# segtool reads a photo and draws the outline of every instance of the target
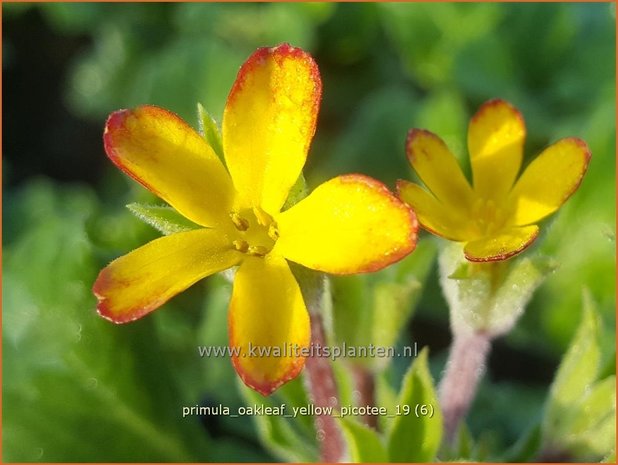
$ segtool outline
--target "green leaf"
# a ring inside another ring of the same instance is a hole
[[[469,268],[470,264],[468,261],[465,261],[460,263],[457,267],[448,277],[448,278],[456,280],[468,279],[470,276],[470,272]]]
[[[616,416],[615,407],[616,385],[615,375],[611,375],[599,380],[602,356],[602,345],[600,339],[602,332],[601,322],[589,293],[585,292],[584,297],[584,308],[580,325],[561,363],[551,388],[543,420],[543,436],[546,450],[566,451],[581,459],[601,458],[615,448],[615,422]]]
[[[613,352],[608,356],[604,358],[606,359],[602,363],[599,372],[599,378],[602,379],[612,375],[616,375],[616,348],[615,346],[609,349]]]
[[[3,462],[81,462],[208,461],[210,440],[197,421],[181,418],[179,407],[190,403],[180,392],[151,318],[123,326],[113,325],[97,316],[91,287],[101,265],[84,231],[86,221],[98,208],[93,193],[84,189],[57,189],[45,181],[28,185],[13,202],[14,215],[24,220],[17,235],[3,251]]]
[[[373,311],[374,321],[379,319],[380,324],[373,324],[373,335],[372,339],[375,346],[388,347],[393,346],[396,342],[403,327],[404,328],[414,309],[413,301],[417,299],[420,294],[422,287],[421,283],[417,280],[411,277],[408,281],[402,283],[390,282],[381,282],[375,285],[373,296]]]
[[[461,460],[464,459],[472,459],[473,457],[474,441],[468,428],[466,424],[462,422],[459,427],[457,434],[456,442],[454,448],[454,452],[450,455],[455,459]]]
[[[290,208],[294,205],[299,202],[303,199],[308,196],[308,190],[305,178],[302,172],[301,173],[294,184],[289,191],[287,199],[282,208],[282,212]]]
[[[180,232],[194,230],[202,227],[181,215],[171,207],[167,206],[163,206],[145,205],[137,203],[131,203],[126,206],[136,217],[158,230],[165,235],[168,235]]]
[[[398,403],[404,413],[409,407],[409,414],[396,416],[388,433],[388,443],[389,459],[394,462],[433,462],[441,442],[442,434],[442,416],[439,406],[432,378],[428,368],[428,349],[423,349],[404,377]]]
[[[413,314],[415,308],[421,293],[422,287],[436,256],[436,246],[434,240],[424,240],[419,243],[415,251],[397,263],[370,278],[373,282],[373,320],[376,324],[372,325],[372,340],[375,346],[389,347],[394,345]],[[381,363],[378,358],[375,363]]]
[[[375,374],[375,391],[376,405],[381,406],[386,408],[388,412],[395,412],[398,401],[398,393],[389,381],[389,371],[393,368],[392,364],[388,369]],[[392,420],[384,416],[378,416],[378,424],[380,431],[386,430],[392,422]]]
[[[469,429],[466,424],[462,422],[459,426],[456,433],[454,445],[443,443],[440,447],[438,453],[438,460],[441,462],[460,462],[479,461],[476,456],[476,451],[478,447],[473,438]]]
[[[567,440],[573,445],[574,450],[579,451],[584,455],[590,454],[597,457],[602,457],[615,447],[615,440],[616,434],[615,430],[616,418],[615,406],[616,384],[616,376],[610,376],[604,380],[596,383],[578,405],[576,409],[577,413],[569,423]]]
[[[569,414],[574,404],[584,396],[589,388],[596,380],[601,356],[598,338],[599,334],[599,319],[590,302],[590,298],[586,297],[581,321],[578,329],[559,367],[551,388],[548,402],[546,406],[545,417],[543,427],[544,433],[548,434],[560,427],[564,416]]]
[[[338,362],[337,361],[331,364],[335,376],[335,380],[339,394],[339,401],[340,405],[349,405],[358,403],[358,394],[355,373],[354,374],[355,367],[350,367],[349,364]]]
[[[347,418],[342,418],[339,422],[342,428],[346,441],[352,462],[371,463],[382,463],[388,461],[388,456],[379,434],[373,429],[354,420]]]
[[[616,389],[616,377],[613,375],[605,379],[596,383],[591,387],[587,387],[587,391],[578,406],[578,410],[585,413],[585,415],[580,414],[573,418],[569,429],[572,434],[584,434],[590,431],[596,431],[600,425],[604,422],[607,417],[615,416],[615,411],[614,400]],[[602,444],[601,438],[597,437],[596,440]]]
[[[216,122],[212,116],[208,113],[202,105],[198,102],[197,106],[199,129],[200,134],[204,137],[219,159],[225,164],[221,134]]]
[[[524,256],[510,262],[504,279],[495,293],[489,313],[488,327],[494,336],[506,334],[512,329],[524,311],[533,294],[547,276],[557,268],[555,261],[551,258],[540,256]]]
[[[298,426],[299,418],[289,418],[283,415],[253,415],[252,418],[256,425],[259,437],[263,444],[270,452],[284,460],[292,462],[314,462],[318,459],[315,439],[311,440]],[[278,394],[266,398],[246,386],[239,380],[238,384],[242,394],[248,406],[263,406],[280,407],[284,402],[278,402]],[[287,404],[285,411],[286,415],[291,415],[293,404]],[[300,382],[299,378],[290,383]]]

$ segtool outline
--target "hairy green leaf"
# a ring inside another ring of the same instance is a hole
[[[472,265],[464,258],[461,244],[453,243],[446,247],[440,255],[440,281],[450,309],[451,325],[456,332],[466,332],[472,330],[488,331],[494,337],[509,333],[523,313],[534,292],[547,276],[556,266],[553,260],[545,257],[521,257],[505,262],[491,262]]]
[[[199,102],[197,106],[199,129],[200,133],[206,140],[215,153],[220,159],[225,164],[221,135],[220,131],[214,119]]]
[[[581,459],[599,459],[607,455],[615,448],[616,392],[616,380],[613,374],[599,380],[602,364],[601,322],[589,293],[585,293],[582,319],[579,327],[561,363],[551,388],[550,394],[545,410],[543,425],[543,436],[546,449],[552,451],[567,452]]]
[[[401,410],[401,415],[396,416],[388,432],[388,442],[389,460],[396,462],[434,462],[442,437],[442,416],[439,406],[432,378],[428,368],[428,349],[423,349],[418,357],[413,363],[404,378],[399,397],[398,405]]]
[[[560,365],[551,388],[549,400],[546,408],[545,419],[543,429],[547,433],[560,426],[563,416],[571,411],[574,403],[580,400],[595,381],[597,376],[601,354],[598,340],[599,332],[599,318],[589,302],[584,308],[580,325]]]
[[[313,462],[317,460],[316,440],[312,440],[298,423],[300,418],[291,418],[284,416],[292,414],[292,407],[296,405],[287,402],[284,415],[257,415],[252,416],[257,428],[258,434],[265,447],[275,455],[286,461],[297,462]],[[273,396],[265,397],[247,387],[239,381],[239,388],[248,406],[261,406],[280,407],[285,402],[279,392]],[[287,384],[300,382],[299,378]]]
[[[342,428],[350,454],[351,461],[365,463],[387,462],[387,453],[384,445],[381,440],[380,436],[375,430],[352,419],[346,418],[342,418],[339,423]]]
[[[137,203],[131,203],[126,206],[131,212],[141,220],[152,226],[165,235],[201,228],[200,226],[181,215],[171,207],[167,206],[163,206],[145,205]]]

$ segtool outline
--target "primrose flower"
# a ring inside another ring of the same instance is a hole
[[[430,232],[453,241],[464,242],[464,256],[471,261],[480,262],[504,260],[521,252],[535,240],[539,232],[538,222],[558,209],[578,187],[587,169],[591,154],[585,142],[573,137],[561,139],[548,147],[518,176],[521,167],[526,130],[523,118],[517,109],[504,100],[492,100],[483,104],[471,121],[468,132],[468,148],[471,159],[473,188],[465,177],[456,159],[441,139],[429,131],[417,129],[410,130],[406,144],[407,156],[412,166],[428,190],[404,180],[398,180],[397,187],[400,198],[413,207],[422,226]]]
[[[228,318],[229,344],[241,351],[232,357],[233,366],[246,384],[266,396],[299,374],[304,364],[301,350],[282,350],[286,347],[308,348],[310,340],[310,318],[298,284],[286,260],[323,272],[341,274],[376,271],[402,258],[415,248],[417,225],[413,211],[378,182],[360,174],[339,176],[322,184],[307,197],[286,211],[281,210],[291,188],[301,173],[315,129],[321,94],[321,80],[316,63],[303,50],[286,45],[259,49],[242,65],[228,98],[222,119],[222,142],[226,168],[205,139],[174,113],[151,105],[118,111],[110,115],[103,135],[107,155],[121,169],[202,228],[175,233],[157,239],[116,260],[101,271],[93,287],[100,315],[117,324],[141,318],[202,278],[237,265]],[[281,357],[253,357],[249,346],[279,348]]]

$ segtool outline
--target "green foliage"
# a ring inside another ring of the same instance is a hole
[[[389,27],[385,29],[404,60],[407,71],[425,88],[447,83],[452,79],[455,60],[461,50],[466,48],[469,44],[487,37],[497,25],[504,11],[496,5],[487,6],[480,4],[451,4],[447,3],[436,5],[419,3],[411,7],[405,4],[386,3],[379,6],[383,20]]]
[[[104,152],[81,147],[82,134],[68,133],[65,117],[79,118],[101,129],[109,112],[146,103],[167,107],[195,126],[195,102],[201,102],[219,119],[239,67],[253,50],[285,41],[309,50],[318,62],[325,90],[305,174],[309,188],[340,173],[363,172],[394,186],[395,179],[412,177],[403,149],[407,129],[420,126],[440,135],[463,163],[467,163],[466,135],[468,120],[481,102],[496,97],[507,98],[522,111],[527,124],[526,163],[549,143],[565,136],[582,137],[592,149],[592,162],[580,188],[559,213],[542,224],[542,234],[520,270],[544,279],[517,325],[502,344],[512,353],[511,362],[522,353],[556,365],[576,328],[581,333],[579,301],[583,289],[588,289],[596,304],[598,325],[598,338],[588,324],[587,341],[576,358],[572,346],[560,369],[581,375],[558,375],[543,419],[538,418],[550,378],[533,380],[512,370],[494,383],[491,370],[470,413],[455,460],[527,461],[539,458],[539,441],[579,459],[615,461],[611,405],[615,380],[615,202],[615,105],[615,39],[615,5],[611,3],[392,4],[352,3],[161,3],[149,4],[59,3],[33,4],[5,3],[3,9],[4,83],[23,82],[12,73],[21,64],[69,60],[61,74],[30,73],[32,85],[46,89],[57,81],[64,90],[64,105],[28,100],[6,106],[7,121],[17,108],[36,108],[48,126],[23,125],[27,137],[66,140],[66,152],[73,150],[99,168]],[[217,441],[211,440],[196,418],[179,419],[179,406],[201,404],[205,398],[234,407],[246,401],[236,387],[237,377],[228,358],[201,359],[194,354],[196,344],[225,345],[230,284],[218,276],[196,286],[142,321],[118,328],[97,317],[90,288],[98,271],[111,260],[157,237],[159,233],[125,212],[123,204],[164,234],[195,227],[166,207],[151,207],[159,201],[111,167],[84,174],[74,187],[57,187],[64,178],[42,182],[16,176],[18,160],[27,160],[31,177],[47,174],[41,169],[53,154],[6,150],[3,159],[3,460],[8,461],[272,461],[259,447],[257,435],[279,459],[310,461],[317,457],[312,419],[254,418],[255,423],[227,418],[209,419]],[[435,242],[422,239],[414,255],[374,276],[365,275],[333,279],[336,341],[361,345],[406,343],[409,326],[432,347],[431,372],[439,374],[448,320],[433,267]],[[395,388],[407,367],[405,363],[363,360],[376,375],[377,404],[393,409],[400,401]],[[344,423],[358,459],[381,458],[381,452],[365,449],[375,435],[357,423]],[[201,108],[197,113],[203,134],[220,157],[220,138],[215,120]],[[354,403],[354,384],[345,364],[335,363],[342,403]],[[305,403],[300,380],[265,402]],[[308,187],[300,177],[285,207],[305,196]],[[560,266],[555,272],[536,262],[535,255],[552,256]],[[21,36],[37,43],[36,49],[24,49]],[[83,184],[95,178],[97,195]],[[382,430],[390,429],[389,419],[379,418]],[[466,277],[469,270],[461,267],[455,277]],[[509,284],[524,285],[512,274]]]
[[[257,415],[253,417],[257,429],[258,435],[268,449],[276,456],[284,460],[292,462],[313,462],[318,460],[316,445],[314,440],[313,425],[305,422],[311,418],[307,417],[290,418],[283,415]],[[264,397],[245,386],[239,381],[239,386],[248,406],[262,406],[279,407],[285,403],[287,407],[284,414],[292,416],[292,406],[308,405],[300,377],[280,388],[274,396]]]
[[[604,458],[601,462],[602,463],[616,463],[616,453],[614,449],[613,451]]]
[[[598,316],[590,307],[586,305],[580,326],[562,362],[552,385],[550,400],[547,406],[547,422],[561,423],[561,415],[572,409],[573,403],[579,400],[596,380],[601,354],[598,340],[599,336],[599,325]]]
[[[382,462],[435,462],[442,435],[442,416],[439,407],[433,381],[428,366],[428,350],[424,349],[410,366],[404,377],[399,393],[385,394],[391,389],[378,374],[378,398],[393,397],[389,401],[377,403],[378,406],[387,408],[388,415],[381,418],[385,433],[380,433],[352,418],[341,418],[339,422],[345,437],[351,461],[367,463]]]
[[[403,381],[398,400],[398,404],[404,413],[406,412],[406,407],[410,409],[408,414],[403,414],[395,417],[387,433],[389,459],[394,462],[434,462],[441,441],[442,435],[442,415],[440,411],[432,378],[429,372],[427,361],[428,355],[427,348],[423,350],[411,366]]]
[[[306,197],[309,193],[304,175],[301,173],[295,183],[291,188],[288,194],[288,196],[281,210],[284,211],[291,207]]]
[[[215,120],[205,109],[199,102],[197,107],[199,131],[222,162],[225,163],[221,135],[219,128]]]
[[[440,461],[447,462],[480,462],[487,461],[490,453],[491,446],[489,445],[491,439],[486,430],[481,437],[475,441],[469,429],[465,424],[461,424],[458,430],[454,445],[450,446],[446,444],[442,444],[439,454]]]
[[[387,462],[388,456],[380,436],[374,429],[347,418],[343,418],[339,423],[343,431],[348,446],[350,450],[350,457],[352,462],[371,463]]]
[[[350,346],[366,346],[371,343],[376,347],[391,347],[395,345],[404,327],[411,317],[421,289],[435,256],[435,248],[432,242],[424,241],[415,252],[392,266],[379,272],[371,274],[334,277],[331,280],[335,337],[340,344],[345,343]],[[382,370],[390,359],[375,357],[366,359],[358,358],[349,361],[353,363],[363,363],[375,370]]]
[[[165,235],[186,231],[199,228],[200,226],[192,222],[180,214],[170,206],[163,206],[145,205],[137,203],[131,203],[126,206],[133,214],[141,220],[150,225]]]
[[[455,445],[449,455],[454,459],[458,459],[473,458],[474,450],[474,443],[473,439],[469,430],[465,424],[461,424],[457,433],[456,441]],[[441,458],[444,459],[442,452],[441,454]]]
[[[45,182],[38,182],[14,198],[15,210],[22,222],[16,239],[4,250],[3,265],[3,461],[199,461],[207,458],[209,441],[196,423],[178,421],[179,391],[154,329],[151,319],[126,327],[117,327],[100,318],[95,311],[95,300],[90,289],[99,265],[95,250],[83,232],[85,222],[96,208],[96,201],[91,192],[81,188],[60,190]]]
[[[68,99],[76,110],[83,114],[103,116],[114,108],[124,108],[147,102],[173,109],[187,119],[193,117],[194,102],[202,102],[214,115],[221,115],[225,100],[240,64],[257,46],[266,46],[286,41],[308,49],[315,40],[317,26],[329,17],[333,8],[329,5],[282,4],[216,4],[180,3],[176,5],[78,5],[50,4],[40,8],[53,26],[66,33],[89,33],[95,38],[96,46],[75,65],[68,90]]]
[[[616,395],[616,383],[615,374],[599,380],[602,355],[602,329],[600,319],[589,294],[584,294],[584,310],[581,323],[561,363],[551,388],[543,420],[543,430],[544,448],[551,453],[573,454],[580,459],[601,459],[615,449]]]

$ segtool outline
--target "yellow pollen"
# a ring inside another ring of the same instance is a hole
[[[237,230],[242,231],[246,231],[249,227],[249,221],[246,219],[242,217],[236,212],[230,212],[230,217],[233,223]]]
[[[238,251],[242,253],[246,253],[249,249],[249,245],[246,241],[242,240],[234,240],[232,243],[233,247]]]
[[[275,241],[279,238],[279,232],[276,223],[272,222],[274,223],[271,223],[268,229],[268,236]]]
[[[278,227],[271,216],[258,207],[253,207],[233,211],[228,214],[234,227],[229,229],[230,238],[232,248],[244,254],[256,257],[264,257],[271,251],[279,237]]]
[[[264,257],[269,251],[266,247],[262,246],[249,246],[247,253],[249,255],[259,257]]]

